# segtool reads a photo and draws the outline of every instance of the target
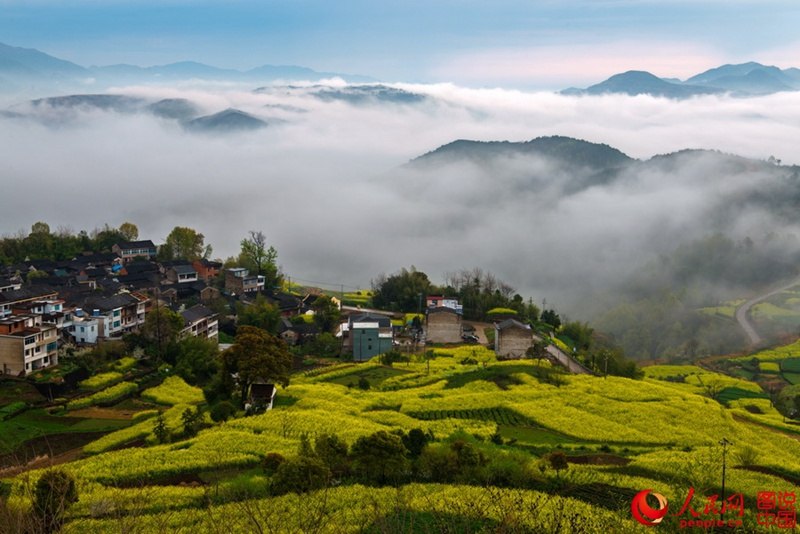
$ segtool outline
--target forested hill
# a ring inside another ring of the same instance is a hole
[[[611,168],[618,167],[633,161],[629,156],[610,146],[562,136],[549,136],[537,138],[526,142],[456,140],[415,159],[409,164],[413,167],[422,167],[430,165],[445,164],[455,159],[468,159],[479,163],[493,158],[525,155],[542,156],[553,158],[568,164],[599,168]]]
[[[485,252],[490,250],[502,265],[489,267],[527,293],[554,303],[571,318],[589,321],[611,332],[630,356],[646,358],[684,354],[687,340],[702,353],[716,353],[746,348],[734,322],[701,311],[749,296],[795,275],[800,264],[800,169],[767,154],[761,160],[696,147],[638,160],[611,146],[556,135],[523,142],[457,140],[411,160],[388,178],[401,194],[430,202],[430,209],[418,224],[427,228],[440,228],[460,238],[465,234]],[[795,331],[800,322],[800,309],[788,308],[774,334]]]

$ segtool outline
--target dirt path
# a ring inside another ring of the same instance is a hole
[[[740,326],[749,338],[751,346],[758,346],[763,340],[751,323],[748,317],[750,309],[756,304],[763,301],[772,296],[800,284],[800,277],[790,283],[753,298],[747,301],[738,308],[735,313],[735,317]]]

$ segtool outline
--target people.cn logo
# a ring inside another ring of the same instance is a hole
[[[654,526],[660,523],[666,515],[668,511],[667,499],[662,495],[657,493],[653,493],[651,489],[647,489],[638,493],[633,499],[631,505],[631,511],[634,518],[640,523],[646,526]],[[658,502],[658,508],[654,508],[649,505],[647,501],[647,496],[651,494]]]

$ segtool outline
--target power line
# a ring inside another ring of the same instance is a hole
[[[304,279],[292,276],[292,280],[306,283],[319,285],[324,286],[329,286],[337,288],[344,288],[358,290],[370,290],[365,288],[346,284],[338,283],[340,282],[334,283],[317,281]]]

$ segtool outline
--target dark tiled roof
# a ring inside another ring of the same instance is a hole
[[[214,315],[213,311],[206,307],[201,305],[197,305],[183,311],[181,314],[183,316],[185,325],[188,325]]]
[[[151,249],[155,249],[156,247],[151,240],[146,240],[142,241],[122,242],[116,244],[121,250],[138,249],[147,248]]]
[[[378,323],[379,327],[391,327],[391,320],[389,317],[375,314],[365,313],[366,314],[355,315],[351,316],[349,320],[349,325],[351,326],[355,323],[369,322],[373,322]]]
[[[103,312],[110,311],[114,309],[124,307],[132,304],[136,304],[140,301],[130,294],[124,293],[116,295],[104,297],[91,297],[86,299],[83,308],[88,311],[97,309]]]
[[[38,298],[52,295],[57,296],[58,292],[51,287],[41,285],[43,286],[32,286],[24,287],[18,290],[12,290],[0,293],[0,302],[14,302],[34,298]]]
[[[516,320],[511,318],[509,318],[497,324],[496,328],[499,330],[503,330],[512,328],[528,330],[531,330],[531,327]]]

